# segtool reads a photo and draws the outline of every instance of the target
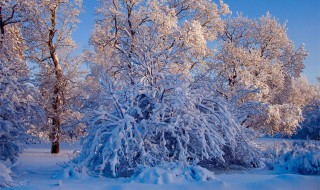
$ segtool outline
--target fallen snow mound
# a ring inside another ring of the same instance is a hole
[[[320,143],[315,141],[311,142],[295,142],[291,143],[283,142],[280,146],[275,146],[272,151],[273,157],[273,169],[278,170],[286,170],[293,173],[297,173],[305,175],[320,175]]]
[[[12,177],[11,178],[12,173],[11,169],[7,168],[4,164],[0,163],[0,188],[3,187],[5,187],[12,186],[13,182]]]
[[[151,184],[164,184],[181,183],[190,182],[203,181],[207,181],[216,179],[216,178],[213,173],[206,169],[199,166],[183,166],[175,164],[165,164],[167,165],[163,165],[150,168],[145,168],[140,171],[136,176],[133,176],[132,180],[135,182]]]

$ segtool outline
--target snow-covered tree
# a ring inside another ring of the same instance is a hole
[[[293,138],[306,139],[311,139],[320,140],[320,78],[318,78],[318,84],[314,85],[310,85],[302,84],[307,91],[308,94],[313,96],[313,97],[304,108],[303,111],[303,117],[305,118],[303,122],[299,125],[302,127],[297,130],[297,134],[294,135]],[[298,100],[300,96],[305,96],[305,94],[301,94],[303,95],[298,95]]]
[[[27,2],[22,0],[1,0],[0,3],[0,32],[3,36],[4,35],[6,31],[5,27],[14,24],[24,22],[27,20],[24,13],[29,10],[31,10],[29,8],[33,5],[34,1]]]
[[[21,11],[21,2],[9,1],[4,2],[0,1],[0,12],[1,32],[0,36],[1,40],[0,45],[0,162],[7,161],[14,163],[23,150],[24,146],[30,137],[27,132],[36,128],[38,124],[41,124],[43,113],[41,107],[38,103],[41,98],[39,93],[30,82],[29,77],[29,71],[27,67],[26,60],[24,53],[26,47],[22,36],[21,35],[21,25],[22,19],[21,12],[15,12],[17,11]]]
[[[51,153],[59,153],[59,144],[60,140],[64,140],[76,137],[83,132],[83,126],[79,126],[79,120],[81,116],[80,112],[72,108],[79,107],[78,102],[78,98],[80,93],[79,89],[79,65],[80,61],[72,56],[76,47],[71,35],[74,30],[78,20],[77,18],[80,12],[82,0],[55,0],[49,1],[37,0],[33,10],[29,12],[28,24],[25,25],[24,34],[28,43],[28,58],[33,62],[38,64],[40,68],[40,73],[37,77],[39,84],[38,84],[45,101],[44,105],[48,122],[43,126],[42,131],[44,135],[48,135],[52,144]]]
[[[297,134],[294,135],[293,138],[306,139],[320,140],[320,100],[313,102],[306,106],[306,107],[303,112],[303,115],[305,119],[300,125],[301,125],[301,129],[299,129],[297,130]]]
[[[280,25],[277,19],[272,18],[268,12],[267,15],[262,17],[257,20],[249,19],[240,15],[236,17],[226,19],[224,31],[219,38],[220,40],[215,59],[216,67],[218,77],[225,79],[221,84],[222,90],[228,98],[236,96],[238,90],[251,89],[255,93],[250,93],[238,100],[240,105],[249,101],[259,101],[265,105],[259,115],[247,115],[243,121],[245,126],[259,129],[270,134],[274,134],[280,132],[285,134],[292,135],[302,120],[302,109],[311,97],[303,90],[304,86],[297,82],[304,66],[303,61],[307,54],[303,45],[295,50],[293,42],[288,39],[286,25]],[[297,92],[305,94],[297,96]]]
[[[91,101],[87,108],[85,117],[88,125],[88,135],[84,141],[83,151],[74,162],[89,168],[92,173],[114,176],[127,176],[137,171],[139,167],[154,166],[167,162],[178,162],[184,165],[198,164],[202,161],[209,161],[217,163],[234,163],[253,166],[258,163],[255,159],[258,155],[251,146],[249,136],[249,130],[240,126],[229,111],[229,103],[224,101],[216,92],[213,84],[202,78],[196,78],[207,66],[211,52],[207,43],[215,39],[223,29],[223,23],[220,17],[230,12],[227,5],[220,1],[220,6],[208,0],[195,1],[191,0],[168,1],[106,0],[98,10],[99,18],[92,35],[91,42],[94,46],[93,69],[94,74],[89,78],[99,85],[100,94],[94,95],[95,101]]]

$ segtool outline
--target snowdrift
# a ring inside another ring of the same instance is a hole
[[[189,182],[208,181],[216,179],[216,178],[213,173],[206,169],[198,166],[190,166],[186,167],[176,164],[171,163],[173,164],[168,164],[149,168],[145,168],[141,170],[142,171],[131,179],[135,182],[150,184],[163,184],[182,183]]]

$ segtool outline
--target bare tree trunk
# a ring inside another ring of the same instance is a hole
[[[229,76],[228,82],[232,95],[234,95],[235,91],[234,93],[236,80],[237,76],[237,73],[235,69],[234,68],[233,74],[230,78]]]
[[[5,29],[4,31],[4,26],[3,17],[2,8],[0,5],[0,31],[1,33],[0,46],[1,44],[0,48],[2,45],[2,41],[4,37]]]
[[[56,48],[54,44],[54,39],[56,28],[56,6],[54,6],[51,10],[51,28],[49,31],[49,39],[48,44],[50,52],[50,56],[54,64],[55,76],[54,97],[53,105],[52,105],[54,113],[53,114],[53,119],[52,123],[53,127],[51,137],[52,144],[51,151],[52,154],[58,154],[60,151],[60,145],[59,140],[60,142],[61,126],[61,119],[60,115],[62,110],[63,100],[62,95],[63,95],[62,91],[63,85],[63,73],[59,63],[58,57],[56,52]]]
[[[60,145],[59,141],[54,141],[56,142],[52,142],[51,150],[51,154],[59,154],[60,150]]]

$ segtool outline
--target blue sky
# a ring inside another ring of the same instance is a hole
[[[304,43],[309,55],[305,61],[306,67],[303,74],[310,82],[315,83],[317,76],[320,76],[320,0],[224,0],[224,2],[228,4],[234,15],[238,12],[242,12],[246,16],[250,18],[258,18],[263,15],[268,11],[274,16],[278,18],[280,23],[287,21],[288,33],[290,39],[294,41],[296,47],[303,43]],[[81,49],[89,48],[88,42],[94,22],[94,9],[100,4],[95,0],[83,0],[83,12],[80,16],[81,23],[79,23],[77,31],[75,31],[74,36],[75,41],[78,42],[80,50]]]

